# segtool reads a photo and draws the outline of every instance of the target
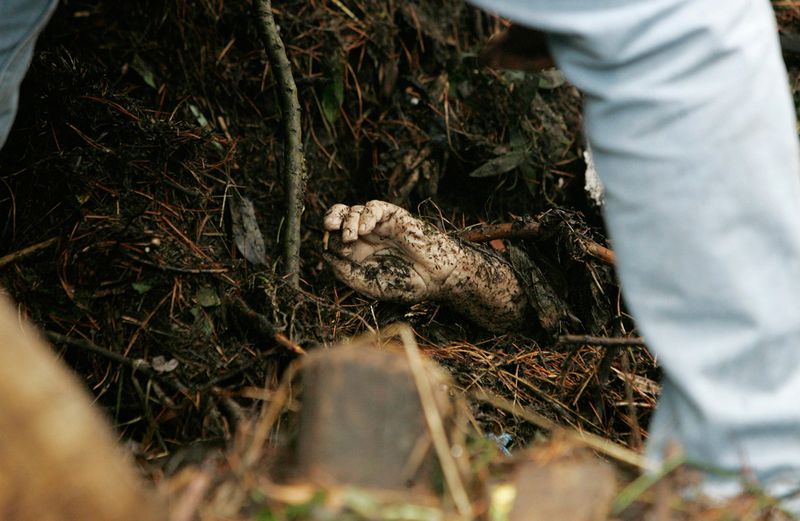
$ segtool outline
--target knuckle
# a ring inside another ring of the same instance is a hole
[[[342,204],[334,204],[326,211],[325,216],[332,216],[338,214],[340,214],[347,209],[347,206]]]

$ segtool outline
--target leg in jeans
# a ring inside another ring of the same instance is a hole
[[[36,38],[48,19],[56,4],[55,0],[1,0],[0,5],[0,149],[5,142],[16,114],[18,99],[19,86],[31,61]]]
[[[795,118],[770,6],[768,0],[548,0],[478,0],[478,4],[522,24],[549,32],[554,58],[568,78],[586,94],[584,124],[606,192],[605,218],[619,259],[618,270],[626,300],[665,373],[664,391],[650,428],[648,455],[658,463],[669,440],[679,441],[691,459],[750,476],[777,497],[800,489],[800,170]],[[739,490],[738,481],[711,475],[705,490],[725,496]],[[800,512],[799,499],[787,506]]]

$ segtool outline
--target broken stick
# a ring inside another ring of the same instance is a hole
[[[470,242],[488,242],[497,239],[515,239],[535,237],[542,233],[542,228],[539,222],[518,221],[513,223],[487,224],[481,225],[462,232],[461,238]],[[616,261],[615,254],[612,250],[588,239],[581,239],[580,243],[586,253],[610,265],[614,265]]]

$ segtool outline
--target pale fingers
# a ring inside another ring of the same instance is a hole
[[[383,217],[383,211],[382,204],[386,204],[381,201],[374,200],[369,202],[365,205],[364,210],[361,214],[358,231],[362,236],[372,232],[376,225]]]
[[[372,200],[364,205],[349,206],[342,204],[336,204],[330,207],[323,218],[323,228],[328,232],[342,231],[342,239],[347,242],[356,241],[360,236],[364,236],[374,232],[383,236],[396,234],[404,227],[414,220],[406,210],[387,202],[379,200]],[[403,224],[394,222],[399,219]]]
[[[358,232],[363,235],[372,232],[378,225],[382,225],[395,219],[396,215],[408,214],[405,210],[393,204],[380,200],[371,200],[365,206],[365,210],[361,218],[361,225]],[[380,229],[375,231],[379,233]]]
[[[349,206],[342,204],[335,204],[327,210],[323,219],[323,226],[325,230],[330,232],[337,231],[341,228],[344,217],[348,214]]]
[[[399,254],[408,258],[431,274],[431,278],[438,281],[445,279],[459,261],[463,251],[456,241],[433,226],[415,217],[403,208],[381,200],[372,200],[365,205],[360,213],[357,239],[359,243],[363,241],[373,247],[376,253],[391,246],[385,241],[392,243]],[[356,261],[365,257],[360,254],[349,258]],[[347,235],[342,233],[346,241]]]
[[[342,240],[346,242],[352,242],[358,240],[358,231],[361,215],[364,210],[364,206],[360,205],[351,206],[349,211],[345,217],[341,227],[342,231]]]
[[[323,227],[327,232],[342,231],[342,240],[346,242],[352,242],[358,239],[358,235],[359,223],[361,214],[364,210],[364,206],[359,205],[349,206],[342,204],[334,204],[326,213],[323,219]]]
[[[420,222],[406,210],[390,203],[376,200],[366,203],[370,209],[376,216],[376,223],[372,230],[376,234],[385,237],[390,237],[401,236],[411,229],[415,229],[419,227]]]
[[[345,243],[338,234],[331,234],[329,238],[327,251],[328,251],[340,257],[346,258],[350,258],[352,257],[355,244],[351,242]]]

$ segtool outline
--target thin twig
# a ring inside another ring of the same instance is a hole
[[[584,238],[581,242],[584,249],[588,254],[610,265],[614,265],[616,262],[616,256],[614,251],[597,243]]]
[[[54,237],[32,245],[17,251],[8,254],[0,258],[0,269],[7,265],[28,256],[47,248],[58,241],[58,237]]]
[[[625,399],[627,403],[628,411],[631,427],[631,444],[637,451],[641,451],[644,446],[641,434],[636,407],[634,403],[633,386],[634,373],[632,373],[630,361],[629,350],[623,348],[622,353],[622,366],[624,375],[625,389]]]
[[[270,400],[264,401],[249,444],[242,456],[242,466],[239,471],[243,474],[251,469],[260,459],[264,449],[266,441],[272,428],[287,404],[291,401],[291,383],[300,366],[296,360],[285,372],[281,382]]]
[[[409,364],[420,398],[423,411],[446,482],[455,504],[463,519],[473,519],[473,509],[456,464],[451,453],[445,430],[434,397],[430,382],[424,367],[414,335],[410,327],[401,325],[398,332],[401,338]]]
[[[51,331],[44,331],[45,336],[53,343],[67,345],[75,347],[97,354],[126,367],[147,377],[184,394],[188,396],[191,394],[186,387],[181,384],[162,377],[156,372],[150,368],[149,364],[143,359],[132,359],[97,345],[89,341],[72,337]]]
[[[525,238],[539,235],[541,232],[541,225],[537,222],[523,222],[494,224],[484,224],[467,230],[460,235],[462,239],[472,242],[486,242],[497,239],[508,239]]]
[[[577,441],[594,450],[617,460],[639,468],[648,468],[648,463],[643,456],[627,448],[592,433],[564,429],[548,418],[522,407],[506,399],[496,395],[484,392],[480,392],[471,395],[476,399],[508,412],[532,424],[549,431],[561,430],[567,438]]]
[[[539,236],[543,231],[540,223],[519,221],[514,223],[485,224],[469,229],[461,234],[462,239],[472,242],[486,242],[498,239],[519,239]],[[580,243],[584,251],[588,254],[610,265],[614,265],[616,261],[615,254],[612,250],[588,239],[581,239]]]
[[[256,11],[258,26],[268,57],[271,67],[275,74],[283,118],[283,124],[285,136],[285,176],[287,212],[284,245],[285,272],[288,276],[289,283],[295,288],[299,288],[301,230],[300,225],[303,212],[307,171],[302,138],[301,111],[296,88],[288,58],[273,17],[270,0],[257,0],[254,5]]]
[[[245,317],[252,320],[254,325],[260,334],[273,339],[281,346],[299,355],[306,355],[307,353],[302,347],[284,335],[276,330],[266,317],[253,310],[239,297],[233,297],[232,302],[236,310]]]
[[[211,273],[215,274],[220,273],[226,273],[230,271],[230,269],[226,267],[212,267],[190,268],[186,268],[159,263],[145,259],[129,252],[125,252],[128,257],[142,264],[165,271],[188,274],[192,274]]]
[[[169,518],[172,521],[191,521],[197,518],[197,512],[210,487],[213,482],[213,466],[207,462],[202,469],[197,470],[193,469],[194,474],[190,478],[189,482],[180,495],[174,493]]]
[[[586,335],[563,335],[558,337],[558,344],[586,344],[598,346],[614,347],[627,346],[646,346],[644,339],[640,337],[602,337]]]
[[[347,15],[353,20],[357,22],[359,21],[355,14],[340,1],[338,0],[332,0],[334,4],[338,7]]]
[[[253,358],[232,369],[225,373],[215,377],[208,381],[202,386],[198,388],[198,392],[203,392],[216,387],[220,384],[237,376],[243,373],[268,357],[274,355],[275,351],[273,348],[269,350],[260,352]]]

